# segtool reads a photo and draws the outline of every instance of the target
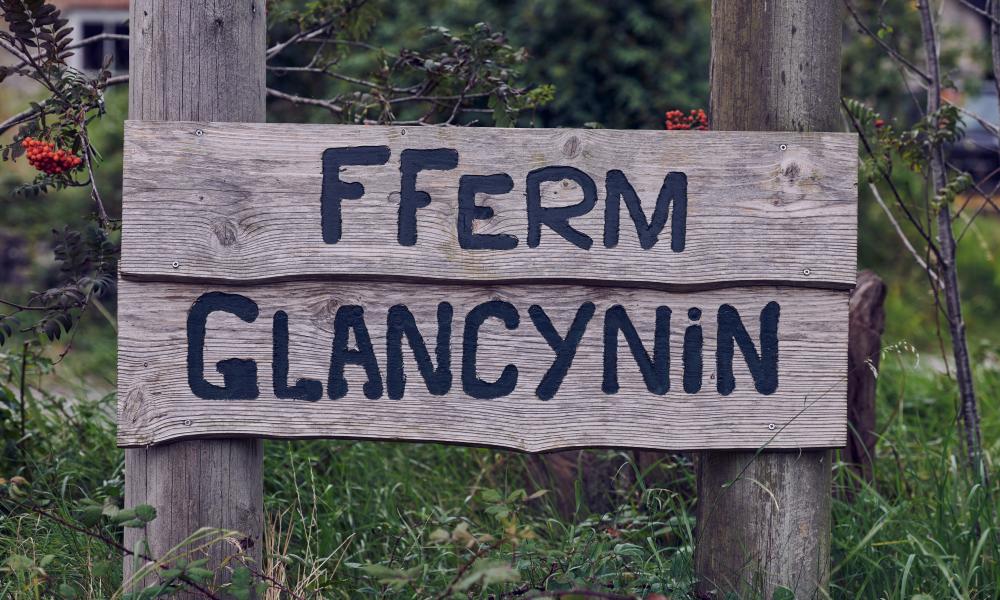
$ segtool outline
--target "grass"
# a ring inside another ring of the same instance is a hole
[[[580,588],[644,597],[658,592],[672,598],[692,598],[693,476],[689,461],[681,456],[654,466],[656,479],[668,484],[648,487],[627,474],[636,467],[629,452],[606,452],[624,465],[617,486],[609,483],[614,511],[590,515],[584,506],[582,484],[577,487],[577,514],[561,517],[551,494],[533,495],[525,455],[441,445],[329,441],[266,443],[267,572],[304,598],[397,598],[482,597],[512,598],[537,585],[549,590]],[[874,485],[859,484],[843,465],[836,464],[831,597],[904,599],[993,598],[1000,593],[996,510],[983,488],[969,481],[958,442],[953,387],[947,377],[918,365],[914,355],[887,355],[879,383],[879,436]],[[113,445],[113,397],[66,401],[29,387],[27,437],[17,444],[18,411],[4,415],[6,445],[0,467],[0,477],[23,476],[30,501],[68,519],[79,519],[81,501],[121,502],[123,453]],[[16,599],[59,597],[59,589],[87,598],[109,598],[120,585],[120,555],[101,542],[11,505],[7,500],[0,513],[0,597]],[[978,378],[983,399],[996,398],[1000,384],[995,357],[981,356]],[[997,453],[1000,412],[988,399],[982,403],[984,435],[990,455]],[[4,364],[11,375],[2,405],[17,406],[18,356],[9,356]],[[107,518],[97,528],[109,537],[121,533]]]

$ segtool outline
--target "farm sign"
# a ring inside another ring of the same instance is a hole
[[[589,445],[674,449],[841,446],[846,436],[847,303],[856,268],[856,137],[844,134],[540,130],[131,122],[126,127],[123,248],[119,305],[119,445],[138,446],[185,438],[246,436],[288,438],[335,437],[452,442],[536,451]]]

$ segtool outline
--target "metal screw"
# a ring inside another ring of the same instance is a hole
[[[180,265],[178,261],[173,261],[171,265],[172,267],[172,268],[176,269],[179,268]]]
[[[807,268],[806,268],[802,270],[802,274],[806,276],[812,275],[811,274],[811,269]]]
[[[204,133],[202,129],[196,129],[195,134],[197,136],[203,136]]]
[[[769,423],[768,425],[768,429],[773,431],[774,430],[776,429],[776,425],[773,423]]]
[[[400,131],[400,135],[405,135],[406,133],[406,132],[405,128],[401,128]]]
[[[148,362],[144,362],[143,365],[143,367],[148,367]]]
[[[186,419],[182,422],[185,426],[189,426],[192,425],[192,421],[190,419]]]
[[[781,151],[783,151],[787,150],[787,145],[785,144],[781,144],[779,147]]]

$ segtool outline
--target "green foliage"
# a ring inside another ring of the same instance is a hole
[[[407,34],[419,33],[410,46],[370,43],[385,8],[381,2],[307,2],[284,0],[276,3],[275,13],[285,20],[274,21],[269,33],[272,42],[269,62],[272,84],[281,89],[280,101],[325,110],[322,119],[348,123],[409,124],[489,124],[508,127],[516,122],[521,111],[533,111],[553,98],[551,87],[522,85],[519,69],[526,63],[527,51],[509,44],[506,36],[482,21],[455,30],[442,26],[418,28],[409,23]],[[319,36],[326,40],[321,44],[291,43]],[[310,102],[304,98],[325,98],[319,102]],[[285,108],[279,104],[276,110],[284,112]]]
[[[537,84],[551,84],[556,91],[553,100],[539,107],[533,119],[522,123],[550,127],[582,127],[586,123],[598,123],[611,128],[663,128],[663,113],[670,108],[707,108],[710,3],[697,0],[670,0],[607,2],[573,0],[492,2],[484,0],[434,0],[421,3],[385,3],[385,18],[377,24],[372,39],[377,45],[413,44],[404,29],[406,23],[429,22],[459,29],[484,20],[505,31],[513,45],[525,47],[529,59],[521,68],[524,80]]]
[[[557,515],[551,493],[527,492],[526,458],[513,453],[443,446],[314,440],[265,444],[266,557],[260,569],[299,597],[358,598],[544,597],[543,591],[589,590],[640,597],[694,598],[692,560],[694,520],[691,508],[693,476],[690,463],[672,459],[653,468],[662,488],[638,483],[617,486],[614,511],[596,515],[582,510],[568,520]],[[897,343],[885,351],[879,376],[879,431],[874,484],[861,483],[849,468],[835,464],[832,598],[990,598],[1000,590],[1000,566],[995,536],[999,522],[990,498],[996,496],[999,473],[994,466],[990,494],[968,481],[952,419],[951,380]],[[107,543],[25,509],[28,501],[73,525],[118,541],[123,527],[139,526],[156,518],[151,506],[121,510],[122,452],[114,446],[113,398],[59,400],[29,389],[28,436],[0,465],[0,598],[109,598],[121,584],[122,554]],[[168,555],[154,585],[131,593],[129,599],[166,597],[189,584],[208,585],[212,575],[199,556]],[[232,583],[219,590],[239,599],[276,585],[256,577],[257,566],[233,564]],[[1000,451],[1000,408],[988,403],[982,408],[987,453]],[[986,395],[1000,392],[996,355],[980,359],[976,382]],[[214,531],[200,531],[191,536],[206,545],[220,539]],[[629,454],[607,454],[633,470]],[[792,598],[780,590],[772,598]],[[10,381],[1,369],[0,382]]]

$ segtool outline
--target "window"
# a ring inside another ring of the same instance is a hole
[[[128,71],[128,42],[124,40],[105,40],[103,41],[87,45],[80,50],[78,66],[84,71],[96,71],[103,67],[106,59],[111,56],[109,68],[114,71]],[[95,17],[88,17],[81,22],[77,29],[80,33],[80,40],[103,34],[111,34],[128,35],[128,25],[118,19],[103,19]]]

